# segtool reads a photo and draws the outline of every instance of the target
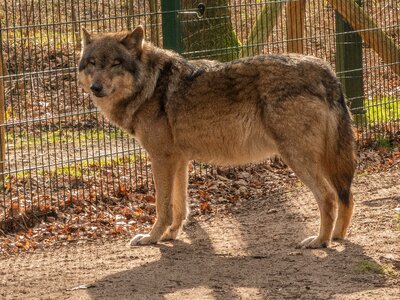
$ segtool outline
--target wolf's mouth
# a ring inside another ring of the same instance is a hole
[[[107,95],[102,92],[93,92],[92,90],[92,95],[96,97],[97,98],[102,98],[106,96]]]

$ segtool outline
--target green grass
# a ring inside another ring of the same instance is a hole
[[[84,175],[99,175],[102,167],[121,166],[127,163],[134,163],[138,159],[138,155],[132,155],[126,155],[116,158],[103,158],[95,160],[90,160],[73,163],[62,166],[57,167],[49,171],[45,171],[40,175],[60,176],[65,175],[73,177],[81,177]]]
[[[382,97],[384,98],[368,99],[364,100],[364,106],[366,110],[366,119],[369,124],[384,123],[389,121],[400,120],[400,99],[393,97]]]
[[[81,143],[86,141],[115,139],[120,138],[126,138],[130,136],[128,134],[120,130],[107,131],[103,130],[95,129],[91,129],[77,132],[72,129],[65,129],[49,132],[44,132],[38,135],[31,135],[26,132],[18,133],[9,132],[6,136],[6,145],[14,145],[14,149],[22,149],[30,147],[34,147],[42,144],[45,145],[49,144],[51,145],[55,144],[76,143]]]
[[[355,264],[354,269],[356,272],[361,273],[373,273],[391,276],[398,276],[398,271],[394,270],[392,266],[384,264],[378,264],[377,262],[370,260],[362,260]]]
[[[29,30],[29,35],[27,35],[27,29],[16,29],[7,33],[5,32],[1,33],[3,41],[14,41],[21,44],[28,44],[28,36],[29,38],[29,43],[32,48],[34,43],[39,47],[46,45],[51,45],[55,49],[62,49],[62,47],[74,41],[74,34],[72,30],[69,32],[62,32],[61,34],[57,31],[47,29],[43,29]]]
[[[381,134],[378,134],[375,139],[375,145],[376,147],[381,149],[392,150],[394,146],[392,142],[390,141],[389,137],[386,136]]]
[[[49,170],[40,169],[32,171],[21,171],[12,176],[20,179],[32,176],[43,176],[47,177],[62,176],[81,177],[85,175],[87,176],[92,175],[101,175],[101,169],[105,167],[118,166],[122,166],[129,163],[134,163],[140,159],[144,159],[144,154],[141,155],[137,154],[132,154],[130,155],[124,155],[117,158],[111,158],[91,159],[78,162],[74,162],[61,166],[56,167]],[[10,176],[8,174],[5,179],[5,182],[7,182]]]
[[[381,148],[389,150],[392,150],[394,146],[391,136],[387,134],[394,129],[390,125],[400,120],[400,99],[396,97],[389,97],[385,96],[387,97],[383,97],[372,99],[368,99],[364,100],[365,114],[361,115],[354,115],[354,121],[362,126],[366,126],[362,124],[366,124],[372,127],[377,126],[378,128],[373,130],[377,132],[374,136],[374,144],[377,148]]]

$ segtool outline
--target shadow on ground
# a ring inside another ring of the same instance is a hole
[[[334,295],[345,295],[373,290],[385,285],[385,275],[367,272],[361,273],[354,268],[361,262],[372,261],[364,252],[362,247],[348,241],[334,244],[332,248],[316,250],[300,250],[295,248],[296,243],[312,233],[310,223],[317,229],[318,211],[301,212],[302,208],[293,209],[293,196],[280,196],[273,199],[251,200],[244,208],[244,212],[225,219],[208,223],[193,221],[185,230],[187,237],[182,241],[178,240],[172,243],[153,246],[159,249],[161,257],[158,261],[144,262],[139,267],[113,274],[93,283],[95,287],[88,290],[89,295],[94,299],[108,298],[119,299],[234,299],[243,298],[247,299],[312,298],[328,298]],[[271,204],[275,208],[273,213],[266,213]],[[146,254],[146,247],[142,247],[142,252]],[[313,215],[313,217],[302,217],[302,215]],[[226,221],[228,226],[224,227]]]

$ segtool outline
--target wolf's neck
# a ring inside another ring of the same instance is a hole
[[[179,55],[170,51],[157,48],[149,43],[144,43],[142,56],[139,62],[140,74],[136,83],[137,89],[129,96],[119,98],[99,99],[95,100],[96,105],[111,122],[125,130],[131,134],[135,134],[137,130],[136,126],[144,122],[138,122],[138,118],[148,117],[157,115],[157,112],[163,111],[169,96],[172,92],[170,88],[170,82],[174,80],[178,80],[178,77],[185,73],[189,65],[186,60]]]
[[[127,113],[128,115],[127,107],[132,99],[130,98],[116,100],[111,97],[105,97],[103,98],[94,98],[93,101],[97,108],[99,108],[101,112],[110,122],[128,132],[133,134],[131,126],[126,122],[128,119]]]

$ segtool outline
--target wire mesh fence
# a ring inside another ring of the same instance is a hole
[[[91,199],[118,195],[125,190],[145,193],[152,189],[150,163],[144,150],[127,134],[109,124],[96,110],[89,97],[76,84],[77,67],[80,51],[81,25],[94,32],[128,30],[139,24],[144,26],[147,39],[157,45],[175,49],[190,59],[201,58],[216,59],[226,61],[250,55],[269,53],[296,52],[318,56],[330,62],[341,80],[355,116],[355,130],[358,143],[364,147],[376,144],[393,145],[400,137],[400,1],[358,1],[306,0],[285,1],[210,0],[206,1],[107,0],[101,1],[64,0],[54,1],[30,0],[5,0],[0,3],[0,175],[2,194],[0,200],[0,221],[4,230],[9,225],[8,221],[23,213],[38,216],[47,212],[53,207],[61,208],[82,198]],[[196,167],[191,169],[193,173],[203,171]]]

